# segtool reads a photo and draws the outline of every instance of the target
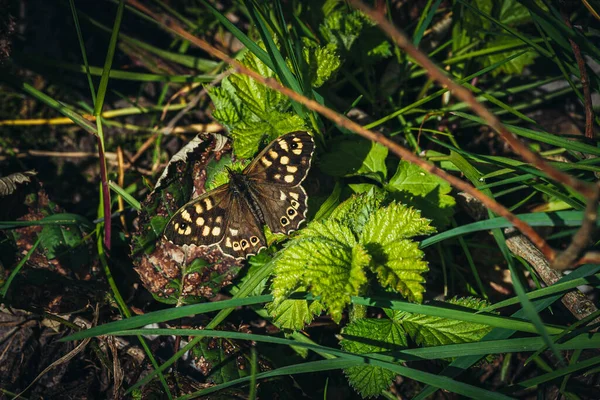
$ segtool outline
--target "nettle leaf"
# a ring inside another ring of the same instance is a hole
[[[450,194],[452,188],[449,183],[440,178],[425,171],[413,164],[401,160],[395,173],[386,186],[386,190],[392,193],[395,199],[419,209],[427,217],[433,220],[436,226],[441,227],[449,225],[450,219],[454,212],[455,200]]]
[[[323,172],[336,177],[355,176],[364,176],[381,182],[387,177],[387,168],[385,162],[388,153],[388,149],[384,146],[378,143],[372,142],[367,142],[358,138],[339,140],[333,144],[328,152],[324,154],[320,162],[320,167]]]
[[[358,294],[361,287],[367,280],[364,269],[369,263],[369,258],[359,250],[353,250],[357,244],[354,234],[349,228],[334,220],[322,222],[313,222],[302,231],[296,239],[290,241],[278,259],[274,271],[276,276],[273,281],[273,292],[275,308],[289,295],[301,287],[306,287],[316,296],[321,296],[321,301],[328,310],[334,320],[339,321],[344,308],[349,302],[351,296]]]
[[[405,312],[400,318],[402,325],[413,341],[419,345],[426,346],[433,346],[474,342],[478,341],[491,331],[491,326],[463,321],[419,314],[413,314]],[[472,298],[455,298],[448,301],[448,303],[471,309],[478,310],[488,306],[487,302],[483,300]]]
[[[261,84],[248,76],[241,74],[232,74],[223,80],[220,88],[210,88],[208,92],[215,106],[213,117],[226,126],[234,139],[234,154],[240,158],[251,158],[258,150],[262,141],[270,141],[283,134],[299,130],[305,130],[306,126],[302,118],[290,112],[291,102],[286,96]],[[274,73],[252,53],[248,52],[242,60],[242,64],[266,77],[275,77]]]
[[[372,214],[380,207],[384,199],[384,193],[373,193],[371,194],[364,194],[353,196],[341,204],[334,210],[330,216],[331,219],[341,221],[359,236],[361,234],[364,226],[367,222]]]
[[[280,329],[295,330],[302,330],[306,325],[310,324],[315,316],[320,315],[323,310],[323,306],[319,301],[296,300],[286,299],[279,304],[271,303],[267,304],[267,310],[273,318],[272,322]]]
[[[348,10],[344,5],[336,10],[326,13],[326,18],[319,28],[322,35],[329,43],[335,45],[341,53],[349,58],[359,58],[362,65],[366,61],[371,62],[391,55],[391,45],[383,34],[368,17],[358,10]],[[368,55],[365,59],[364,54]]]
[[[327,15],[323,23],[320,27],[321,34],[325,37],[328,42],[336,45],[344,50],[349,51],[356,39],[359,37],[363,27],[367,22],[367,18],[361,12],[356,10],[351,12],[347,10],[336,10]]]
[[[424,280],[421,274],[428,270],[427,263],[422,260],[423,254],[416,243],[407,238],[433,232],[428,220],[421,218],[419,212],[400,204],[392,203],[386,207],[381,207],[383,195],[371,193],[352,197],[337,207],[327,220],[312,222],[287,244],[275,261],[275,278],[273,282],[274,307],[278,307],[292,293],[300,289],[309,291],[316,296],[321,296],[321,302],[336,322],[340,320],[343,310],[351,301],[351,296],[358,295],[367,282],[366,269],[370,269],[376,276],[382,286],[400,292],[412,301],[421,301],[424,289],[421,284]]]
[[[422,302],[424,289],[422,284],[426,279],[421,275],[428,270],[427,262],[422,259],[424,254],[419,248],[418,243],[407,239],[413,236],[432,233],[436,230],[429,225],[430,221],[420,217],[420,211],[393,202],[387,207],[377,210],[366,224],[359,241],[364,244],[372,256],[371,270],[377,274],[379,281],[383,287],[389,287],[399,292],[412,301]]]
[[[211,115],[229,129],[230,129],[242,120],[243,116],[243,113],[240,100],[236,95],[236,91],[228,79],[224,79],[222,82],[220,87],[214,87],[207,90],[215,108]]]
[[[323,47],[318,45],[307,38],[303,38],[303,45],[304,43],[303,54],[304,58],[309,69],[309,74],[311,85],[316,88],[321,86],[330,78],[332,74],[338,70],[341,65],[341,62],[336,50],[337,46],[332,43],[330,43]]]
[[[537,52],[529,51],[507,62],[503,63],[491,72],[494,77],[502,73],[506,74],[517,75],[522,74],[524,68],[532,64],[537,56]],[[491,66],[513,56],[514,55],[523,51],[523,49],[518,47],[514,50],[510,50],[505,52],[491,54],[483,58],[482,66]],[[522,44],[521,41],[511,36],[502,36],[488,42],[489,48],[497,47]]]
[[[302,118],[297,115],[290,112],[281,112],[274,110],[264,114],[265,118],[261,118],[253,117],[239,123],[231,132],[234,139],[234,151],[236,155],[241,158],[251,158],[258,150],[261,143],[265,137],[269,141],[277,137],[286,133],[302,130],[306,130],[306,126]]]
[[[407,335],[400,324],[390,319],[359,319],[347,325],[342,331],[343,338],[340,344],[343,350],[357,354],[384,352],[393,351],[399,347],[407,347]],[[356,366],[344,370],[350,384],[364,397],[378,396],[382,391],[389,388],[396,373],[380,367],[366,366]]]

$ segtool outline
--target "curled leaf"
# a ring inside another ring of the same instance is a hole
[[[12,174],[5,177],[0,177],[0,196],[6,196],[11,194],[16,191],[17,185],[23,183],[28,183],[31,181],[31,177],[35,176],[37,173],[34,169],[29,171],[21,172]]]

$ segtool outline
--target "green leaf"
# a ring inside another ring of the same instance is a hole
[[[529,51],[518,57],[514,58],[507,62],[503,61],[522,51],[523,50],[517,47],[513,50],[490,54],[484,57],[483,58],[481,64],[485,67],[498,63],[501,65],[492,71],[492,76],[497,77],[500,73],[515,75],[521,75],[525,67],[526,67],[532,64],[537,56],[537,53],[533,51]],[[491,41],[486,45],[490,48],[512,45],[516,46],[523,43],[521,41],[507,36],[501,36],[494,40]]]
[[[205,376],[207,381],[213,384],[219,384],[250,375],[250,365],[251,361],[248,347],[244,343],[224,338],[207,338],[193,347],[191,353],[194,358],[197,365]]]
[[[237,157],[244,158],[251,158],[258,151],[260,143],[266,139],[270,141],[281,135],[291,132],[301,130],[306,130],[306,126],[303,120],[297,115],[290,112],[283,113],[275,110],[264,114],[264,118],[254,118],[248,119],[240,123],[231,131],[234,141],[234,150]]]
[[[82,237],[83,233],[79,227],[75,225],[66,226],[56,225],[44,225],[40,234],[40,243],[45,252],[46,257],[50,260],[56,259],[65,265],[67,265],[75,271],[90,262],[88,250]]]
[[[395,173],[386,186],[386,190],[390,191],[395,199],[415,207],[422,211],[423,215],[433,220],[436,226],[441,227],[447,226],[454,211],[455,199],[449,195],[451,188],[450,184],[442,179],[423,170],[419,167],[413,164],[401,160]]]
[[[283,301],[280,304],[270,303],[266,306],[269,313],[273,318],[273,322],[279,329],[300,330],[312,322],[314,316],[318,315],[323,311],[323,307],[321,303],[317,301],[295,300],[288,299]]]
[[[362,139],[356,138],[340,140],[332,145],[330,150],[322,157],[320,165],[322,171],[330,175],[339,177],[350,176],[365,176],[375,180],[381,182],[387,177],[387,168],[385,162],[388,152],[387,148],[375,142],[366,142]]]
[[[309,76],[312,87],[320,87],[330,78],[332,74],[338,70],[341,65],[341,62],[336,50],[337,46],[334,44],[330,43],[323,47],[319,46],[305,37],[303,41],[304,46],[303,51],[304,58],[309,70],[308,76]]]
[[[392,203],[387,207],[377,210],[366,224],[359,241],[364,244],[372,258],[371,270],[377,274],[378,280],[382,286],[394,289],[412,301],[422,302],[424,289],[422,284],[426,279],[421,275],[429,270],[427,262],[422,259],[424,254],[419,248],[419,243],[406,239],[413,236],[432,233],[436,230],[429,225],[429,220],[420,217],[420,212],[416,210],[397,203]]]
[[[405,313],[401,318],[402,325],[413,341],[422,346],[433,346],[474,342],[481,340],[484,336],[492,330],[490,326],[481,324],[420,314]],[[448,301],[448,303],[471,309],[479,310],[489,305],[483,300],[471,298],[456,298]]]
[[[240,158],[251,158],[258,150],[262,141],[270,141],[283,134],[298,130],[306,130],[305,123],[301,117],[290,112],[291,102],[286,96],[259,83],[253,79],[243,74],[232,74],[223,80],[220,87],[208,89],[209,94],[215,106],[213,117],[228,128],[234,140],[234,154]],[[261,61],[252,53],[247,53],[241,63],[265,77],[274,77],[274,72]]]
[[[329,220],[324,222],[313,222],[300,232],[299,236],[288,243],[285,249],[277,260],[274,271],[276,276],[273,282],[273,290],[274,302],[276,307],[290,294],[301,287],[305,287],[316,296],[321,296],[321,301],[328,310],[334,320],[339,321],[344,308],[350,301],[350,297],[358,294],[361,287],[367,280],[364,269],[369,264],[369,257],[363,251],[354,249],[357,244],[354,234],[349,228],[334,220]]]
[[[389,319],[361,319],[348,324],[342,331],[343,340],[339,343],[343,350],[357,354],[388,352],[398,348],[407,346],[406,334],[402,328],[401,324]],[[364,397],[377,396],[391,385],[393,379],[396,374],[382,367],[364,366],[358,366],[345,369],[344,371],[351,385]]]
[[[367,21],[366,17],[359,11],[336,10],[328,15],[320,27],[321,34],[323,35],[328,42],[334,44],[340,48],[349,51],[353,44],[359,36],[363,27]]]
[[[378,209],[369,219],[365,226],[360,239],[361,243],[377,243],[385,247],[399,240],[409,238],[414,236],[434,233],[436,229],[430,225],[430,220],[421,217],[420,211],[402,204],[396,203],[392,203],[387,207]]]
[[[382,193],[377,193],[375,194],[364,194],[352,196],[337,207],[330,216],[331,219],[341,221],[353,231],[356,235],[360,235],[364,226],[371,216],[380,206],[384,197]]]
[[[329,219],[323,222],[313,221],[294,238],[287,245],[276,260],[275,277],[273,283],[274,307],[278,307],[292,293],[301,289],[310,291],[314,296],[321,296],[321,302],[335,321],[339,321],[344,308],[367,282],[365,271],[367,267],[373,272],[382,286],[401,293],[411,300],[421,302],[424,289],[421,284],[424,280],[422,274],[428,270],[427,263],[422,260],[423,254],[417,243],[407,238],[433,232],[428,220],[421,218],[419,212],[403,205],[394,203],[382,208],[383,195],[371,193],[351,197],[335,209]],[[300,326],[301,320],[297,317],[289,326]]]

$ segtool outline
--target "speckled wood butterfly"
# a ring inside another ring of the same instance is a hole
[[[315,146],[313,138],[306,132],[298,131],[283,135],[272,142],[241,172],[229,171],[229,182],[210,191],[187,203],[176,212],[166,226],[164,233],[166,239],[177,245],[218,246],[223,253],[236,259],[241,259],[256,254],[267,245],[262,226],[267,225],[272,232],[288,234],[297,229],[305,219],[307,208],[307,195],[301,184],[307,176]]]

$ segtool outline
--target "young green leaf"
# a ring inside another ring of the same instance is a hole
[[[364,176],[381,182],[387,177],[387,168],[385,162],[388,152],[387,148],[375,142],[365,142],[363,139],[354,138],[340,140],[332,145],[330,151],[325,154],[321,160],[320,165],[322,171],[333,176]]]
[[[407,346],[406,333],[398,322],[388,319],[359,319],[347,325],[342,331],[343,340],[339,343],[345,351],[360,354],[392,351],[396,348]],[[351,385],[364,397],[376,396],[389,387],[395,375],[394,373],[381,367],[365,366],[359,366],[346,369],[344,371]]]
[[[335,44],[330,43],[322,47],[311,41],[305,38],[303,41],[304,46],[303,51],[303,55],[309,70],[308,74],[312,86],[316,88],[321,86],[330,78],[332,74],[338,70],[341,65],[340,58],[337,53]]]
[[[273,282],[273,290],[274,302],[276,307],[290,294],[303,286],[308,287],[313,294],[321,297],[321,301],[328,309],[333,319],[339,322],[344,307],[349,303],[351,295],[357,295],[361,287],[367,280],[364,270],[370,260],[361,253],[353,250],[357,243],[354,235],[349,228],[334,220],[322,222],[313,222],[301,232],[298,238],[289,243],[277,261],[275,269],[276,276]]]
[[[394,198],[404,203],[419,209],[427,217],[433,220],[436,226],[441,227],[448,225],[453,214],[455,204],[455,199],[448,194],[451,192],[451,186],[444,180],[423,170],[419,167],[413,164],[401,160],[395,173],[386,186],[386,190],[392,193]]]
[[[335,321],[339,321],[343,310],[353,296],[358,295],[367,282],[366,269],[370,268],[382,286],[400,292],[412,301],[421,301],[424,289],[421,284],[424,280],[421,274],[428,270],[426,262],[422,260],[423,254],[416,243],[407,238],[432,232],[429,221],[420,217],[420,213],[405,206],[394,203],[380,209],[382,195],[371,194],[355,196],[340,205],[325,222],[313,221],[292,240],[287,245],[276,260],[275,272],[276,276],[273,282],[274,307],[278,307],[292,293],[300,289],[309,290],[314,296],[321,296],[321,302]]]
[[[400,322],[406,331],[415,343],[424,346],[432,346],[454,344],[478,341],[491,331],[491,327],[485,325],[462,321],[418,314],[404,313]],[[488,303],[483,300],[471,298],[455,298],[448,301],[448,303],[471,309],[478,310],[488,306]]]
[[[323,307],[321,303],[317,301],[297,300],[288,299],[275,306],[275,302],[267,304],[267,309],[270,315],[273,316],[273,323],[281,329],[294,330],[300,330],[312,322],[314,316],[318,315],[323,311]]]
[[[305,122],[297,115],[290,112],[291,104],[289,99],[280,93],[269,88],[242,74],[232,74],[223,80],[221,87],[207,90],[215,106],[213,117],[226,126],[234,139],[234,153],[241,158],[250,158],[257,152],[261,142],[272,140],[282,134],[298,130],[306,130]],[[274,77],[274,72],[263,63],[252,53],[247,53],[241,63],[265,77]]]

